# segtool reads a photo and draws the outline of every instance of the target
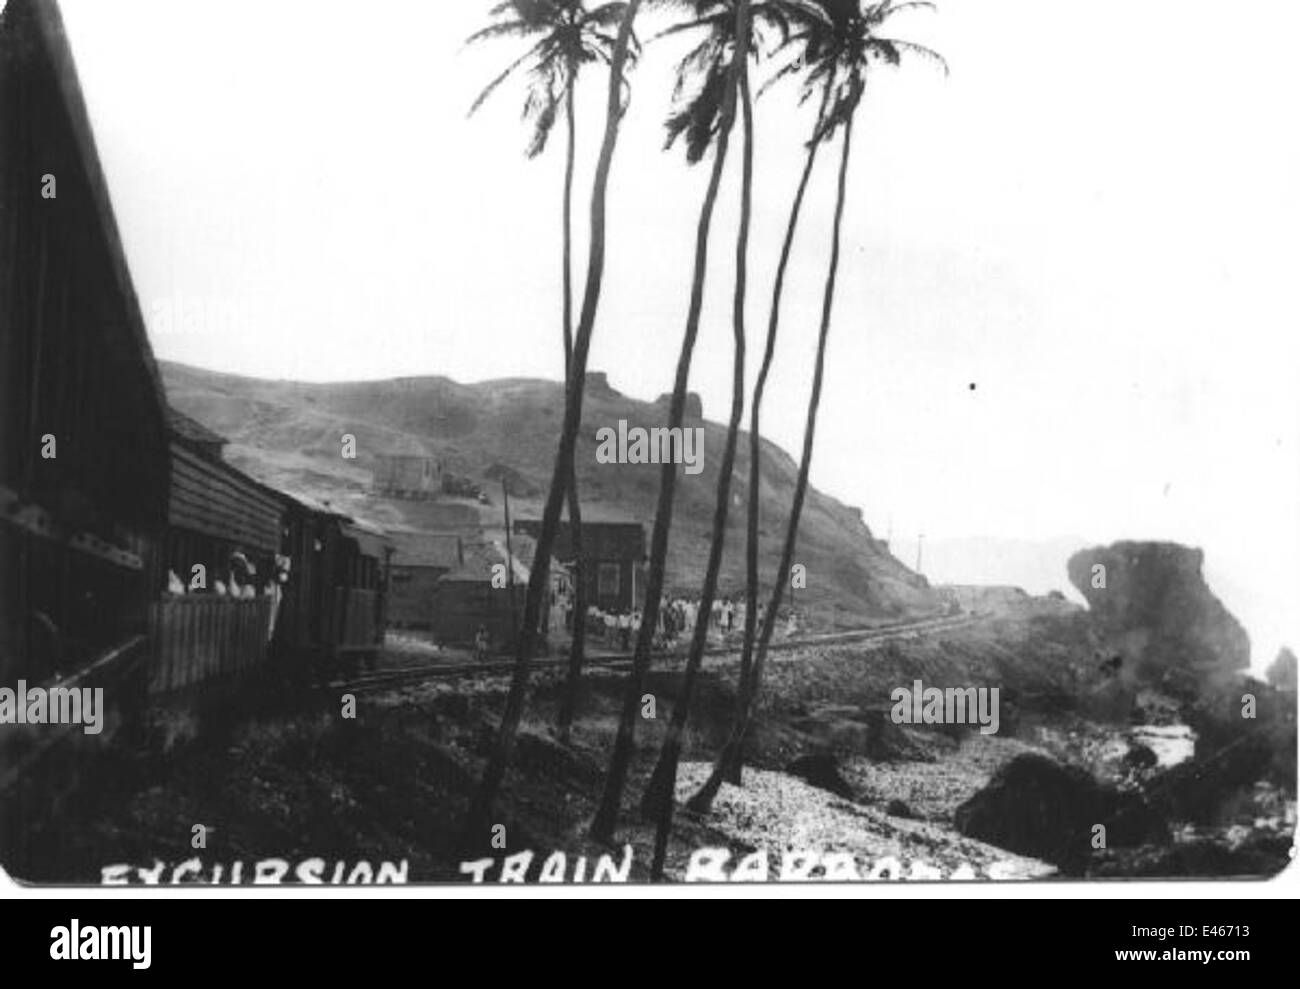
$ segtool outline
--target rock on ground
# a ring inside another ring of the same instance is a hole
[[[1054,862],[1069,874],[1081,874],[1097,845],[1095,840],[1104,833],[1105,847],[1131,846],[1161,839],[1166,830],[1162,820],[1140,796],[1101,784],[1087,771],[1029,752],[1015,758],[995,774],[990,783],[956,809],[953,822],[961,833],[1008,849]],[[1105,832],[1096,832],[1097,825],[1105,827]]]

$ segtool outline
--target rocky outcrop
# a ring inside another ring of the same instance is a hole
[[[614,397],[620,394],[609,384],[607,372],[589,371],[584,376],[584,394],[601,397]]]
[[[1134,846],[1164,838],[1167,831],[1161,819],[1139,795],[1103,785],[1082,769],[1061,764],[1045,755],[1021,754],[1000,769],[986,786],[954,810],[954,824],[962,834],[1024,855],[1051,861],[1068,874],[1083,875],[1100,833],[1094,830],[1097,825],[1104,826],[1105,847]]]
[[[1091,548],[1075,554],[1068,562],[1069,579],[1088,601],[1094,626],[1117,655],[1123,656],[1123,666],[1144,681],[1157,682],[1182,695],[1198,693],[1202,686],[1249,665],[1250,647],[1246,632],[1208,587],[1202,574],[1203,552],[1173,543],[1122,542],[1106,547]]]
[[[704,417],[701,397],[698,392],[688,391],[686,397],[684,407],[684,420],[698,420]],[[661,393],[654,403],[666,409],[670,407],[672,397],[671,393]]]
[[[1297,691],[1297,657],[1289,648],[1283,647],[1276,658],[1266,671],[1267,682],[1278,690],[1292,692]]]

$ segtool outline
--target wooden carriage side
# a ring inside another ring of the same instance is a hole
[[[134,659],[147,627],[147,606],[157,573],[157,547],[167,519],[167,447],[161,387],[130,277],[58,9],[44,0],[12,0],[0,21],[0,680],[40,682],[60,674],[67,678],[107,657]]]
[[[0,685],[101,690],[100,730],[88,735],[73,723],[0,726],[0,858],[11,875],[22,876],[32,860],[31,821],[53,812],[110,744],[138,739],[146,699],[148,608],[157,578],[168,496],[167,445],[162,389],[134,291],[58,8],[46,0],[10,0],[0,15]]]
[[[272,576],[275,555],[290,559],[300,585],[282,584],[283,632],[273,642],[328,659],[351,652],[376,653],[382,645],[388,551],[383,535],[336,512],[307,507],[220,460],[220,442],[190,420],[170,414],[130,276],[58,7],[49,0],[11,0],[0,15],[0,683],[76,678],[78,671],[124,668],[146,675],[153,693],[240,675],[282,654],[267,648],[278,608],[260,595],[246,598],[192,595],[192,566],[202,564],[213,582],[231,555],[256,556],[258,581]],[[144,676],[132,683],[143,699]]]
[[[276,568],[284,516],[282,497],[221,459],[223,439],[174,409],[170,410],[170,490],[168,524],[162,552],[165,579],[160,581],[150,611],[151,666],[150,689],[155,696],[219,683],[232,685],[266,665],[280,596]]]
[[[385,629],[389,563],[393,545],[383,532],[303,496],[280,493],[286,504],[283,551],[290,564],[273,645],[277,660],[302,678],[325,676],[355,667],[357,659],[377,655],[382,648]]]

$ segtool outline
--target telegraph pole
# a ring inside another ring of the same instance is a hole
[[[923,544],[925,536],[923,532],[918,535],[917,554],[917,560],[915,569],[918,574],[922,574],[922,554]]]
[[[515,641],[511,644],[516,648],[518,647],[518,619],[516,609],[515,591],[509,498],[506,478],[503,471],[501,483],[503,496],[503,505],[506,536],[507,562],[507,572],[512,634]]]

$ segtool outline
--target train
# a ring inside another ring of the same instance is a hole
[[[114,695],[139,707],[155,697],[236,683],[257,672],[277,673],[299,682],[319,682],[376,656],[384,643],[390,542],[381,530],[302,494],[278,490],[224,462],[221,438],[169,406],[134,288],[61,16],[53,0],[10,0],[0,15],[0,450],[0,683],[115,684]]]

